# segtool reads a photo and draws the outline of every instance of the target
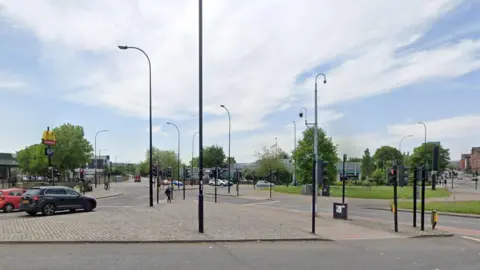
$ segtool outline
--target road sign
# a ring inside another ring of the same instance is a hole
[[[50,157],[53,156],[54,152],[54,149],[49,147],[45,148],[45,155]]]
[[[51,130],[44,130],[42,136],[42,144],[53,146],[56,145],[56,138],[54,132]]]

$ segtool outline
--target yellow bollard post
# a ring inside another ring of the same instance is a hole
[[[391,207],[391,212],[394,213],[396,212],[396,209],[394,204],[392,202]]]
[[[431,218],[432,230],[434,230],[436,225],[438,222],[438,214],[436,210],[433,210],[431,214]]]

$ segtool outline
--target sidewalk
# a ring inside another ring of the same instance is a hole
[[[22,216],[16,219],[0,220],[0,243],[48,243],[52,242],[61,243],[92,243],[183,242],[224,242],[247,241],[315,241],[369,239],[402,238],[423,235],[417,232],[406,232],[395,233],[387,225],[379,226],[375,223],[336,220],[329,216],[321,216],[316,219],[316,235],[311,234],[311,219],[308,213],[303,212],[287,211],[283,209],[272,209],[263,205],[239,205],[205,202],[204,209],[204,234],[199,234],[198,229],[198,203],[194,200],[175,200],[172,204],[161,203],[152,208],[146,206],[121,208],[121,211],[103,211],[99,209],[90,213],[61,214],[48,217],[36,217]]]
[[[89,196],[94,197],[97,199],[100,199],[114,197],[118,196],[123,195],[123,192],[117,191],[111,185],[110,190],[105,190],[103,186],[104,185],[99,185],[90,192],[86,192],[85,195]]]

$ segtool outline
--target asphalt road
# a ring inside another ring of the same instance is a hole
[[[466,239],[445,238],[427,239],[363,240],[336,242],[297,242],[218,244],[150,244],[110,245],[97,244],[85,245],[80,244],[66,245],[59,244],[47,245],[0,245],[0,253],[3,257],[0,261],[0,269],[16,270],[35,269],[61,270],[68,269],[100,269],[104,270],[143,269],[184,269],[205,270],[228,269],[273,269],[277,270],[282,269],[316,269],[363,269],[367,270],[384,269],[434,269],[475,270],[480,269],[480,244]]]

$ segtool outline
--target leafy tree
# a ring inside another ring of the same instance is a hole
[[[283,162],[283,159],[287,153],[276,145],[268,146],[264,145],[260,151],[255,151],[255,156],[257,159],[257,163],[258,167],[255,171],[257,178],[264,177],[268,180],[270,169],[275,172],[279,174],[279,179],[281,175],[289,174],[288,168],[286,166]]]
[[[55,152],[52,158],[52,164],[59,168],[59,171],[71,171],[86,164],[92,157],[93,148],[91,144],[84,136],[84,132],[83,127],[67,123],[53,129],[55,133],[57,142],[55,147],[53,147]]]
[[[361,172],[362,176],[369,177],[370,177],[374,170],[374,162],[372,157],[371,156],[369,149],[367,149],[369,148],[365,149],[364,154],[361,160]]]
[[[376,166],[378,168],[384,169],[392,165],[393,160],[396,160],[401,161],[403,157],[403,156],[399,150],[393,147],[389,146],[382,146],[376,150],[373,159]]]
[[[193,167],[198,167],[198,163],[199,159],[198,157],[194,157],[193,160],[191,160],[189,162],[189,166],[192,166],[192,161],[193,161]]]
[[[309,128],[303,132],[303,138],[299,141],[295,155],[295,158],[297,166],[297,179],[303,183],[312,183],[312,176],[314,155],[313,146],[313,128]],[[318,131],[318,158],[327,162],[328,162],[327,169],[327,173],[328,179],[326,179],[326,183],[332,183],[336,178],[337,172],[336,165],[340,160],[337,155],[337,149],[331,138],[327,137],[323,129],[319,128]]]
[[[159,165],[161,171],[166,171],[168,167],[172,167],[172,174],[174,178],[178,178],[178,164],[177,153],[173,150],[164,150],[154,147],[153,148],[152,161],[154,165]],[[140,167],[140,171],[142,175],[149,175],[150,170],[149,157],[150,152],[147,148],[145,161],[141,163]]]
[[[23,149],[17,152],[17,160],[19,164],[20,169],[25,173],[33,175],[43,175],[46,173],[48,165],[48,160],[44,153],[44,145],[40,144],[35,144],[26,147]]]
[[[386,175],[386,171],[379,168],[380,169],[377,169],[372,173],[371,177],[376,184],[379,185],[385,185],[387,182]]]
[[[362,160],[362,158],[354,157],[350,157],[349,159],[348,157],[348,162],[361,162]]]
[[[226,156],[222,147],[217,145],[213,145],[207,147],[203,149],[203,164],[204,168],[209,168],[214,167],[218,164],[219,166],[224,167],[225,165],[224,163],[226,159]]]
[[[436,143],[427,142],[426,147],[426,153],[425,150],[425,145],[424,143],[418,147],[414,148],[413,153],[409,158],[409,165],[412,167],[420,166],[426,161],[430,168],[431,168],[433,161],[433,149]],[[448,166],[450,162],[450,158],[449,149],[445,149],[440,144],[439,169],[441,172]]]
[[[235,157],[230,157],[230,164],[235,164],[237,163],[235,159]],[[229,163],[229,158],[227,157],[226,156],[225,162],[224,162],[227,167]]]

